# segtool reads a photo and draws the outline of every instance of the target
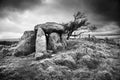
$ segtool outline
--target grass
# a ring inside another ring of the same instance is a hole
[[[8,46],[18,43],[18,41],[0,41],[0,45],[7,45]]]
[[[120,80],[120,50],[119,45],[107,43],[108,42],[101,42],[98,40],[93,41],[93,40],[82,39],[78,39],[76,40],[71,40],[67,41],[67,44],[68,46],[65,51],[59,52],[53,56],[53,57],[40,60],[34,60],[36,59],[32,56],[20,57],[7,56],[0,60],[0,80]]]

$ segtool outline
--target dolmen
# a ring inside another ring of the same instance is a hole
[[[64,36],[64,26],[63,26],[60,24],[53,22],[46,22],[48,23],[40,24],[39,24],[35,26],[33,31],[25,31],[19,42],[14,51],[13,55],[16,56],[25,56],[30,54],[35,53],[35,57],[37,58],[41,58],[45,56],[46,55],[52,55],[50,54],[56,53],[65,49],[66,47],[66,40]]]

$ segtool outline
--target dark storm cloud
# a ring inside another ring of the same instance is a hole
[[[11,12],[15,11],[19,11],[20,12],[25,11],[25,10],[34,8],[35,6],[40,4],[42,1],[43,0],[0,0],[0,17],[4,17],[10,12],[8,11],[13,11]]]
[[[117,22],[120,26],[120,0],[59,0],[61,4],[62,5],[66,8],[77,9],[82,9],[83,11],[87,11],[89,16],[90,14],[94,15],[96,16],[92,16],[97,18],[94,18],[100,20],[101,18],[101,21],[106,22]]]
[[[81,6],[81,1],[83,0],[59,0],[59,2],[63,5],[67,7],[77,7]]]
[[[68,9],[73,10],[71,9],[77,10],[82,9],[82,0],[57,0],[59,1],[59,5],[60,3],[63,8],[64,6],[64,9]]]
[[[83,0],[85,5],[86,5],[88,9],[89,9],[94,13],[102,16],[103,20],[106,21],[111,22],[112,21],[117,22],[120,26],[120,0]]]

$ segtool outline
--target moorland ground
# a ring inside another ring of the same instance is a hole
[[[18,57],[11,56],[6,55],[6,54],[9,54],[9,51],[4,52],[3,48],[2,46],[1,48],[0,55],[2,56],[0,60],[0,80],[120,80],[120,46],[117,44],[112,44],[110,43],[97,40],[81,39],[71,39],[67,41],[67,46],[66,50],[58,52],[58,53],[52,55],[52,57],[39,60],[36,60],[34,57],[34,53],[30,55],[26,56]],[[9,47],[3,47],[5,48],[11,48]]]

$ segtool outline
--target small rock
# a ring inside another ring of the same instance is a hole
[[[42,58],[44,54],[42,53],[35,53],[35,59],[38,60]]]

